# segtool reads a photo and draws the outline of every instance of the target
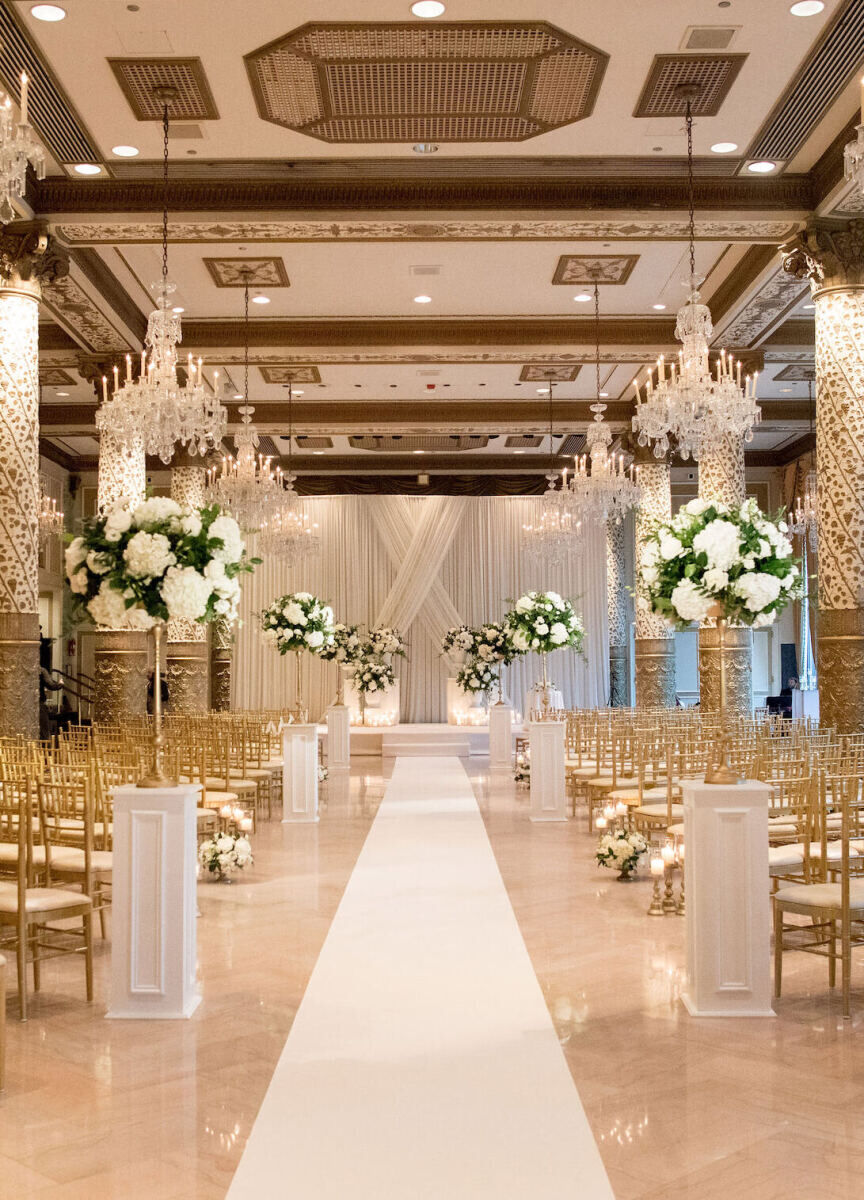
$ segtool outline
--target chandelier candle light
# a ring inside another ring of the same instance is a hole
[[[38,519],[39,546],[44,549],[53,537],[62,537],[64,531],[64,513],[58,509],[56,499],[47,496],[43,488],[40,495],[40,507]]]
[[[17,215],[12,201],[23,198],[26,188],[26,177],[28,165],[33,168],[39,181],[45,178],[45,155],[28,120],[28,99],[29,79],[23,71],[20,77],[20,120],[15,122],[12,112],[12,102],[10,96],[5,96],[0,104],[0,224],[7,224],[15,220]]]
[[[551,379],[548,384],[548,406],[550,468],[547,477],[547,488],[541,499],[541,516],[536,525],[523,525],[523,543],[526,553],[543,565],[553,566],[562,562],[572,550],[581,530],[581,522],[574,515],[568,502],[566,466],[562,472],[561,489],[557,489],[558,476],[555,469],[553,422],[553,384]]]
[[[292,469],[293,445],[293,385],[289,380],[288,391],[288,469],[284,476],[284,486],[281,490],[278,500],[269,507],[268,515],[262,526],[258,541],[260,549],[270,555],[283,558],[289,566],[320,551],[320,538],[317,533],[317,524],[312,523],[304,502],[297,493],[294,484],[297,478]]]
[[[641,447],[653,440],[655,457],[664,458],[673,438],[681,457],[698,459],[702,453],[715,449],[727,435],[752,441],[753,426],[760,420],[760,411],[756,403],[757,375],[747,376],[742,385],[741,364],[722,352],[712,376],[709,359],[709,341],[713,334],[710,310],[700,300],[695,263],[695,218],[692,101],[699,91],[695,84],[681,84],[676,91],[685,100],[688,157],[689,249],[689,294],[687,302],[677,313],[675,336],[683,344],[677,362],[666,363],[662,356],[658,363],[656,385],[653,376],[653,369],[649,369],[643,392],[635,381],[637,411],[631,422]]]

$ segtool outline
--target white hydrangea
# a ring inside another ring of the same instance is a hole
[[[132,523],[132,514],[124,504],[115,507],[107,514],[104,531],[106,540],[113,542],[119,541],[122,534],[128,531]]]
[[[676,537],[664,531],[660,536],[659,550],[661,558],[667,561],[671,560],[681,555],[683,548],[682,542]]]
[[[130,540],[123,553],[129,574],[133,577],[146,580],[159,577],[177,560],[172,551],[169,538],[162,534],[151,534],[140,530]]]
[[[150,525],[156,524],[174,517],[178,517],[182,511],[180,505],[172,499],[165,497],[151,497],[138,504],[131,515],[135,525],[139,528],[145,528]]]
[[[734,590],[744,601],[745,606],[749,611],[757,613],[764,609],[778,598],[781,590],[781,581],[775,576],[770,574],[757,572],[749,572],[740,576],[734,585]]]
[[[293,600],[283,607],[283,615],[287,621],[294,625],[301,625],[305,626],[308,622],[306,617],[300,605]]]
[[[712,604],[711,599],[698,589],[691,579],[684,579],[676,585],[671,594],[670,599],[673,606],[683,621],[700,621],[705,619]]]
[[[319,630],[313,630],[305,633],[305,642],[311,649],[315,649],[321,646],[324,641],[324,634]]]
[[[512,640],[515,647],[522,652],[527,651],[529,647],[529,640],[522,630],[518,630],[514,632]]]
[[[111,558],[103,553],[95,551],[90,551],[87,555],[86,562],[88,569],[94,573],[101,575],[106,574],[111,570],[112,564]]]
[[[199,514],[193,510],[181,516],[178,523],[180,531],[187,536],[196,537],[201,533],[202,527],[202,522]]]
[[[693,548],[696,553],[705,553],[709,567],[713,567],[726,571],[740,559],[740,532],[738,527],[731,522],[720,519],[713,519],[693,538]]]
[[[87,553],[83,538],[77,536],[67,547],[65,551],[65,564],[67,576],[72,592],[78,594],[86,594],[88,583],[86,572],[78,569],[86,561]]]
[[[232,517],[222,514],[213,521],[208,530],[208,538],[218,538],[222,540],[223,544],[222,548],[213,550],[214,557],[228,563],[238,563],[242,557],[244,549],[244,543],[239,526]]]
[[[682,510],[695,517],[701,515],[711,506],[711,502],[701,498],[697,497],[687,503]]]
[[[87,607],[91,617],[96,625],[111,629],[125,629],[130,628],[147,629],[154,623],[144,610],[136,607],[127,610],[123,594],[111,587],[107,580],[103,580],[98,593],[89,603]]]
[[[716,593],[726,588],[729,581],[728,571],[715,567],[711,567],[704,572],[702,579],[702,583],[705,588],[712,593]]]
[[[172,566],[166,572],[160,591],[171,618],[178,619],[197,620],[204,616],[212,590],[211,582],[193,567],[180,567]]]

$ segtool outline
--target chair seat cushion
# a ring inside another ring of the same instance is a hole
[[[49,912],[64,909],[73,909],[85,910],[91,908],[91,899],[80,893],[50,888],[33,888],[26,891],[25,907],[27,913]],[[17,884],[0,883],[0,914],[15,914],[18,909],[18,899]]]
[[[684,810],[682,805],[676,804],[671,804],[671,813],[666,803],[657,803],[644,805],[634,810],[634,816],[652,818],[663,818],[670,814],[672,820],[679,821],[683,820]]]
[[[580,766],[577,759],[565,760],[565,769],[567,773],[576,777],[584,779],[589,779],[596,776],[598,768],[596,764],[587,764],[584,759]]]
[[[774,896],[775,901],[781,904],[785,903],[805,906],[812,909],[841,910],[841,884],[837,883],[801,884],[792,884],[778,890]],[[850,884],[850,908],[858,912],[864,911],[864,879],[851,879]]]
[[[803,846],[795,845],[769,847],[769,869],[776,869],[803,866],[804,858]]]
[[[18,860],[18,847],[17,843],[4,842],[0,844],[0,865],[5,866],[16,864]],[[33,862],[37,865],[42,865],[45,859],[44,850],[44,846],[33,846]]]
[[[611,774],[609,775],[595,775],[587,779],[586,782],[589,787],[604,788],[602,787],[611,788],[613,785],[618,786],[618,781],[614,780]]]
[[[609,802],[621,802],[625,804],[634,804],[638,805],[644,796],[640,792],[638,787],[632,788],[626,787],[613,790],[608,795]]]
[[[673,837],[684,837],[685,833],[685,827],[683,822],[674,824],[668,826],[667,831],[668,834]]]
[[[52,870],[56,867],[58,871],[73,871],[77,873],[83,873],[85,868],[85,858],[83,849],[59,846],[52,847],[51,858]],[[112,851],[96,850],[91,850],[91,869],[94,874],[110,874],[113,869],[113,855]]]

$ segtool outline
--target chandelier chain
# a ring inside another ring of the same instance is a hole
[[[250,337],[249,314],[249,285],[247,276],[244,286],[244,387],[243,391],[244,405],[248,407],[249,399],[249,359]]]
[[[169,173],[169,106],[167,100],[163,104],[162,124],[163,138],[163,202],[162,225],[162,275],[163,281],[167,281],[168,275],[168,223],[169,189],[168,185]]]
[[[691,288],[695,288],[696,269],[695,264],[695,191],[693,157],[693,121],[691,100],[688,98],[686,102],[687,161],[688,181],[688,212],[689,234],[689,257]]]

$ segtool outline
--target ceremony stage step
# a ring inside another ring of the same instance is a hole
[[[418,723],[373,727],[351,726],[351,756],[371,756],[387,758],[424,756],[465,758],[489,753],[489,737],[488,726],[454,726],[445,724]],[[323,737],[326,754],[326,725],[321,725],[318,733]],[[521,727],[514,727],[514,736],[522,731]]]

